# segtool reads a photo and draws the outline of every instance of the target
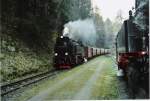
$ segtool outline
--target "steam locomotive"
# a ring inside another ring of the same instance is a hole
[[[109,49],[100,48],[88,47],[84,46],[81,42],[78,42],[69,38],[70,37],[63,36],[61,36],[56,39],[56,43],[54,48],[54,52],[53,65],[56,69],[67,69],[72,68],[72,67],[82,63],[86,62],[87,60],[100,55],[108,54],[110,52]]]
[[[149,55],[148,51],[149,49],[148,40],[149,40],[148,36],[148,32],[144,32],[139,29],[134,21],[134,16],[132,16],[132,11],[129,11],[129,15],[130,15],[129,19],[124,21],[121,28],[116,37],[116,57],[118,65],[118,69],[122,69],[124,73],[125,78],[126,78],[129,89],[130,89],[131,97],[135,98],[135,94],[137,93],[139,89],[143,89],[147,95],[148,93],[149,95]]]

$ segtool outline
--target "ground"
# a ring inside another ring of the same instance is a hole
[[[92,100],[111,99],[127,99],[128,97],[123,83],[121,83],[116,74],[117,74],[117,69],[111,56],[101,56],[88,61],[88,62],[69,70],[63,71],[63,72],[56,75],[55,77],[46,79],[40,83],[28,88],[24,89],[24,91],[17,96],[12,99],[15,101],[40,101],[59,100]]]

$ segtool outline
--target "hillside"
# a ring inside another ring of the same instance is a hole
[[[0,70],[2,77],[1,75],[1,80],[3,81],[7,81],[33,74],[45,71],[52,69],[53,47],[54,46],[56,37],[57,37],[62,34],[63,27],[65,23],[69,22],[70,20],[74,20],[82,18],[83,19],[87,17],[89,12],[87,10],[85,14],[80,14],[80,11],[78,15],[74,17],[74,12],[76,11],[77,12],[76,8],[79,8],[79,2],[83,4],[86,1],[90,2],[91,1],[89,0],[81,0],[76,2],[68,0],[12,0],[2,0],[2,13],[0,16],[2,24],[1,25],[2,27],[0,36],[1,38],[1,46],[0,59],[2,63]],[[79,9],[84,12],[86,9],[84,8]],[[88,7],[90,7],[90,3],[89,3]],[[71,6],[74,5],[74,7]]]

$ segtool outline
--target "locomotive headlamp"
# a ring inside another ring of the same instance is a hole
[[[55,56],[58,56],[58,53],[55,53]]]
[[[63,38],[63,36],[59,37],[62,38]]]
[[[142,56],[143,55],[147,53],[144,51],[141,52]]]
[[[68,55],[67,51],[65,54],[66,55]]]

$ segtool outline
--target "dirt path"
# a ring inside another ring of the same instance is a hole
[[[91,91],[94,84],[94,81],[95,83],[100,74],[100,71],[104,63],[104,61],[102,61],[100,65],[99,63],[99,67],[98,65],[97,69],[95,69],[95,71],[89,79],[78,93],[75,95],[74,99],[77,99],[82,100],[87,99],[88,100],[89,99],[91,95]]]

